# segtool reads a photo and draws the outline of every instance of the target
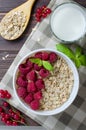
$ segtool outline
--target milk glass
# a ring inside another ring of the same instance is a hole
[[[85,38],[86,30],[86,13],[84,9],[79,5],[74,2],[66,2],[68,3],[64,3],[56,7],[54,11],[52,12],[50,21],[51,29],[54,35],[60,42],[67,43],[71,43],[83,40]]]

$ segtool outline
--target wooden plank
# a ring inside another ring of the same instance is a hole
[[[23,3],[27,1],[25,0],[0,0],[0,12],[8,12],[10,10]]]

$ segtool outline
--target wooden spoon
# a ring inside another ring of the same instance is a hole
[[[32,8],[33,5],[36,0],[28,0],[28,1],[21,5],[16,8],[15,8],[6,14],[1,21],[2,24],[2,21],[6,19],[6,17],[10,16],[11,14],[17,11],[22,11],[20,12],[24,11],[23,12],[26,17],[26,20],[22,31],[20,35],[19,33],[16,37],[12,38],[9,38],[8,36],[8,38],[5,36],[1,34],[2,37],[7,40],[14,40],[20,37],[25,30],[30,19],[31,12]],[[1,27],[3,26],[1,25],[0,25]],[[21,22],[21,24],[22,24],[22,23]]]

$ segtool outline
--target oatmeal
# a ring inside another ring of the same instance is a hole
[[[69,97],[73,86],[74,80],[73,73],[71,69],[69,67],[64,59],[60,57],[58,57],[58,59],[54,64],[54,71],[52,71],[50,76],[44,79],[45,85],[45,89],[42,90],[43,97],[40,101],[40,110],[52,110],[58,107],[59,107],[68,100]]]
[[[7,16],[5,16],[2,20],[0,24],[0,32],[1,36],[5,38],[6,39],[10,40],[15,39],[19,36],[21,35],[24,30],[24,26],[26,21],[26,16],[23,11],[14,11],[16,12],[11,12],[11,14]]]

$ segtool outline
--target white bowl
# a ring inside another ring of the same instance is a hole
[[[50,49],[40,49],[33,51],[29,53],[19,61],[18,65],[17,65],[13,75],[13,87],[15,95],[19,102],[21,103],[22,107],[23,107],[29,111],[27,112],[30,112],[34,114],[46,116],[50,115],[54,115],[59,113],[63,111],[69,107],[72,103],[76,97],[78,92],[79,86],[79,77],[77,69],[72,61],[64,54],[58,51],[57,51]],[[62,57],[63,57],[63,59],[67,62],[68,66],[72,69],[74,77],[74,82],[73,86],[72,91],[67,101],[61,106],[56,109],[45,111],[40,110],[36,110],[36,111],[31,109],[25,102],[21,100],[17,93],[16,88],[16,78],[18,70],[18,66],[30,56],[35,53],[39,52],[41,51],[45,51],[54,52],[58,55]]]

